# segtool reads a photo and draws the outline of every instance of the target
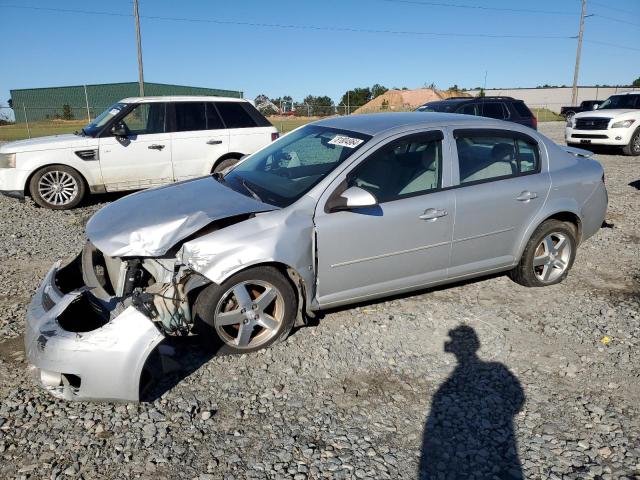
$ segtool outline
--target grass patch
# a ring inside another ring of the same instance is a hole
[[[0,126],[0,141],[9,141],[52,135],[71,133],[82,128],[87,124],[87,120],[52,120],[30,123],[28,130],[25,123],[20,123]]]
[[[305,117],[283,116],[272,116],[267,118],[279,131],[282,134],[287,133],[301,126],[306,124],[320,119],[322,117]]]
[[[565,119],[560,115],[546,108],[537,108],[533,107],[531,110],[537,118],[539,122],[558,121],[564,121]]]

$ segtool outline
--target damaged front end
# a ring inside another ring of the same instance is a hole
[[[141,388],[140,382],[148,357],[168,335],[186,335],[191,331],[192,322],[187,293],[206,283],[204,278],[187,270],[176,262],[176,258],[119,258],[106,256],[88,242],[80,255],[64,266],[59,261],[49,272],[35,294],[27,312],[27,325],[25,335],[25,351],[35,380],[55,396],[69,400],[85,400],[89,399],[139,401]]]

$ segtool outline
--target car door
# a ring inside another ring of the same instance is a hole
[[[453,192],[442,190],[443,180],[449,181],[446,166],[448,149],[441,130],[435,130],[401,137],[381,146],[350,170],[338,177],[319,202],[315,217],[317,248],[317,297],[321,306],[331,306],[399,291],[414,289],[446,278],[455,206]],[[370,192],[377,198],[378,205],[374,207],[337,211],[327,208],[333,198],[351,186],[357,186]]]
[[[172,151],[172,159],[175,178],[179,181],[197,177],[210,173],[216,161],[229,151],[229,132],[225,127],[213,102],[175,102],[171,106],[173,120],[171,129]]]
[[[174,180],[171,158],[171,146],[170,137],[166,129],[166,104],[158,102],[137,104],[122,118],[116,121],[116,125],[122,125],[127,136],[115,136],[109,132],[99,140],[99,160],[105,186],[108,191],[127,190],[145,188],[170,183]]]
[[[455,194],[456,211],[449,277],[454,278],[470,274],[501,269],[515,264],[518,246],[527,227],[542,207],[550,188],[550,178],[544,161],[546,154],[533,137],[522,133],[508,130],[482,129],[459,129],[454,132],[457,159],[455,171],[458,185],[452,190]]]
[[[246,101],[217,101],[216,105],[225,125],[229,132],[229,151],[245,155],[253,153],[267,144],[272,141],[272,135],[275,131],[272,125],[261,115]]]

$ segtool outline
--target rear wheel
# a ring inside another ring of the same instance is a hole
[[[551,285],[559,283],[565,279],[574,262],[577,245],[576,236],[576,229],[574,225],[552,219],[544,222],[538,227],[528,242],[518,265],[510,273],[510,277],[516,282],[524,286],[537,287]]]
[[[629,144],[623,148],[623,153],[626,155],[636,156],[640,155],[640,127],[634,133],[631,138]]]
[[[216,173],[221,172],[239,162],[239,158],[228,158],[226,159],[221,161],[217,164],[214,166],[213,173]]]
[[[78,205],[84,196],[86,191],[85,182],[81,175],[74,169],[63,165],[52,165],[41,169],[34,174],[29,183],[29,190],[34,201],[42,207],[60,210],[71,209]]]
[[[195,316],[197,332],[204,336],[205,343],[222,353],[249,353],[269,346],[287,337],[294,324],[297,311],[297,297],[291,283],[274,267],[256,267],[238,273],[220,285],[213,284],[201,291],[195,303]]]

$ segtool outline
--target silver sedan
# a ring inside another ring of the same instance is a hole
[[[503,271],[517,283],[534,288],[560,283],[569,273],[579,244],[598,231],[606,215],[607,197],[602,166],[584,151],[556,145],[540,133],[523,126],[477,117],[431,113],[391,113],[330,118],[299,128],[247,158],[227,172],[130,195],[100,210],[87,225],[88,244],[73,262],[54,265],[34,297],[28,313],[25,339],[27,356],[38,381],[54,395],[69,399],[138,399],[141,375],[148,356],[168,337],[198,333],[218,352],[245,353],[266,347],[285,338],[295,324],[320,310]]]

